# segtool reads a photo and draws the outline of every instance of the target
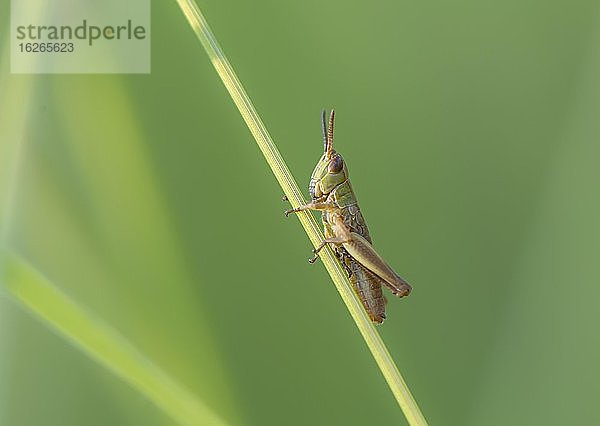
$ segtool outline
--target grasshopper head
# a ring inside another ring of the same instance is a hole
[[[348,173],[342,156],[333,149],[334,109],[330,112],[329,125],[327,125],[326,114],[325,110],[322,111],[322,120],[324,143],[324,152],[316,166],[312,174],[309,189],[310,194],[313,199],[317,199],[327,195],[339,185],[348,179]]]

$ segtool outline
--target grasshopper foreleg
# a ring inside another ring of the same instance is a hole
[[[306,210],[329,210],[338,208],[335,204],[329,202],[314,201],[309,203],[290,210],[285,211],[286,218],[290,213],[295,213]]]
[[[288,216],[292,213],[296,213],[301,211],[308,210],[327,211],[332,213],[335,215],[340,215],[340,209],[335,203],[324,201],[313,201],[302,206],[286,211],[284,215]],[[340,246],[345,242],[349,242],[350,234],[349,229],[343,224],[344,230],[340,235],[323,240],[319,247],[313,249],[314,257],[309,259],[309,263],[314,263],[318,259],[320,251],[328,244],[334,244]]]

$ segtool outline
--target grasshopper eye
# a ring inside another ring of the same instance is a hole
[[[341,156],[340,155],[336,155],[331,161],[328,166],[328,171],[331,173],[339,173],[343,168],[343,160]]]

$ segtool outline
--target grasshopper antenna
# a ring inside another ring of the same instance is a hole
[[[327,126],[326,115],[326,111],[324,108],[322,111],[322,130],[324,142],[324,153],[326,153],[328,148],[327,149],[328,145]]]
[[[333,150],[333,141],[334,125],[335,111],[332,109],[330,113],[328,131],[327,129],[326,146],[326,150],[327,158],[329,158],[330,157]]]

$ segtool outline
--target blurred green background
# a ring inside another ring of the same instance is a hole
[[[600,338],[599,331],[600,167],[600,4],[595,1],[562,1],[346,2],[341,0],[292,2],[198,0],[200,6],[299,183],[304,187],[322,150],[319,115],[323,107],[337,108],[336,145],[348,163],[351,178],[378,250],[415,288],[410,298],[388,303],[388,320],[379,330],[431,425],[553,425],[598,424]],[[175,1],[153,1],[151,75],[11,75],[8,51],[9,0],[0,0],[0,210],[2,246],[20,255],[73,300],[115,330],[232,425],[405,424],[405,420],[322,265],[309,266],[310,244],[296,219],[283,217],[282,192]],[[133,388],[78,349],[0,289],[0,425],[171,425],[176,423]]]

